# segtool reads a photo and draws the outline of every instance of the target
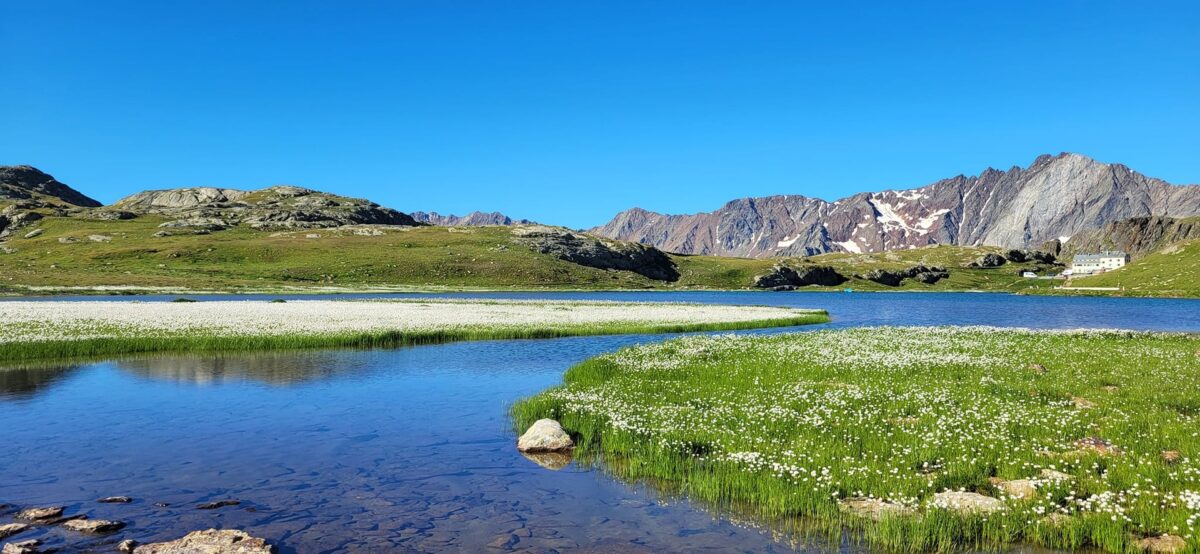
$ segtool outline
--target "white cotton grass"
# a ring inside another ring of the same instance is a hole
[[[666,303],[426,299],[400,300],[295,300],[286,302],[244,301],[159,302],[65,301],[0,301],[0,346],[0,360],[25,351],[52,355],[54,351],[25,348],[30,345],[111,342],[97,353],[117,352],[115,341],[124,341],[135,351],[160,349],[151,342],[159,341],[164,348],[205,339],[215,348],[224,340],[287,338],[299,343],[301,338],[351,340],[356,336],[428,337],[433,338],[512,338],[596,333],[723,329],[819,322],[826,320],[822,312],[784,308]],[[261,341],[247,344],[271,345]]]

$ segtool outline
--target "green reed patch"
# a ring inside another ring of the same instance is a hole
[[[1196,526],[1200,524],[1200,418],[1200,341],[1195,336],[1101,331],[1039,331],[980,328],[870,328],[762,336],[690,337],[626,349],[589,360],[567,371],[564,385],[518,403],[512,410],[518,429],[541,417],[557,418],[578,440],[581,457],[599,456],[620,477],[660,484],[721,509],[740,506],[769,521],[800,517],[820,523],[815,527],[836,536],[849,526],[859,539],[890,550],[917,552],[996,547],[1018,541],[1058,548],[1096,547],[1114,552],[1139,550],[1143,539],[1170,534],[1196,550]],[[1003,508],[993,513],[962,514],[933,499],[945,491],[972,492],[1003,501]],[[844,510],[855,499],[884,504],[890,510],[877,520]]]

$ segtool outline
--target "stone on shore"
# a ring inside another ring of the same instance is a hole
[[[40,521],[58,518],[62,516],[64,508],[60,506],[55,507],[29,508],[18,512],[14,517],[19,520],[30,521]]]
[[[0,525],[0,540],[8,537],[25,531],[29,529],[28,525],[20,523],[12,523]]]
[[[1005,507],[1004,502],[998,499],[972,492],[950,491],[946,491],[935,494],[932,500],[932,506],[945,509],[963,514],[984,514],[1002,511]]]
[[[518,450],[522,452],[554,452],[566,450],[572,448],[574,444],[559,422],[549,419],[541,419],[534,423],[518,440]]]
[[[1173,554],[1184,551],[1188,545],[1182,537],[1166,534],[1155,537],[1148,537],[1135,542],[1135,547],[1142,551],[1157,554]]]
[[[1006,480],[999,478],[993,478],[989,480],[993,486],[1002,491],[1009,496],[1016,499],[1028,499],[1037,496],[1037,484],[1031,479]]]
[[[839,510],[845,513],[878,521],[886,517],[901,516],[914,514],[916,510],[911,507],[885,501],[881,499],[857,497],[843,500],[839,502]]]
[[[149,544],[138,546],[132,551],[136,554],[269,554],[274,552],[274,548],[261,538],[253,537],[243,531],[210,529],[202,531],[195,531],[180,539],[173,541]]]
[[[106,520],[75,519],[64,522],[62,526],[69,530],[83,533],[98,534],[114,532],[126,526],[123,522]]]

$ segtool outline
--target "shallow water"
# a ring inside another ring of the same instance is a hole
[[[125,521],[130,528],[106,538],[88,539],[53,527],[17,536],[41,538],[52,545],[109,551],[118,539],[165,540],[205,527],[239,527],[279,545],[282,552],[381,551],[479,551],[493,545],[506,550],[679,551],[791,551],[795,547],[756,527],[736,524],[683,501],[660,502],[652,492],[573,465],[559,471],[546,470],[516,453],[506,409],[515,400],[558,383],[565,368],[588,357],[659,336],[611,336],[532,341],[491,341],[368,351],[337,350],[246,354],[161,355],[46,368],[0,371],[0,502],[19,506],[65,504],[69,512]],[[487,297],[658,300],[791,305],[829,309],[837,326],[884,324],[979,324],[1060,328],[1089,327],[1200,331],[1200,302],[1188,300],[1023,297],[987,294],[551,293],[494,294]],[[197,503],[235,497],[242,504],[210,511],[196,510]],[[94,499],[112,495],[132,495],[133,504],[96,504]],[[854,550],[849,545],[808,545],[800,548]]]

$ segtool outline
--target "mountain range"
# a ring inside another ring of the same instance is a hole
[[[916,189],[861,193],[832,202],[796,194],[732,200],[714,212],[670,216],[633,207],[589,233],[605,238],[651,245],[668,252],[754,258],[801,256],[832,252],[866,253],[908,249],[937,244],[1032,249],[1057,240],[1056,251],[1077,235],[1088,244],[1110,244],[1104,229],[1144,242],[1146,236],[1192,235],[1191,228],[1156,230],[1164,224],[1158,220],[1146,231],[1106,226],[1133,218],[1178,218],[1200,215],[1200,185],[1178,186],[1141,174],[1121,164],[1106,164],[1078,154],[1041,155],[1026,168],[988,169],[975,176],[958,175]],[[529,224],[498,213],[475,212],[462,216],[423,212],[405,213],[363,200],[292,186],[275,186],[253,191],[207,187],[154,190],[135,194],[106,206],[31,166],[4,166],[0,168],[0,198],[29,206],[50,206],[65,213],[103,219],[125,219],[149,213],[171,218],[163,227],[215,230],[240,225],[256,228],[323,228],[362,224],[475,226]],[[17,221],[16,205],[0,216],[0,229]]]
[[[1038,247],[1050,241],[1066,241],[1080,232],[1096,230],[1111,222],[1141,216],[1182,217],[1200,215],[1200,185],[1178,186],[1138,173],[1123,165],[1102,163],[1080,154],[1040,155],[1028,168],[988,169],[976,176],[957,175],[916,189],[861,193],[832,202],[796,194],[732,200],[714,212],[670,216],[633,207],[590,232],[608,238],[639,242],[677,253],[745,257],[797,256],[834,252],[863,253],[915,248],[936,244],[1022,248]]]

